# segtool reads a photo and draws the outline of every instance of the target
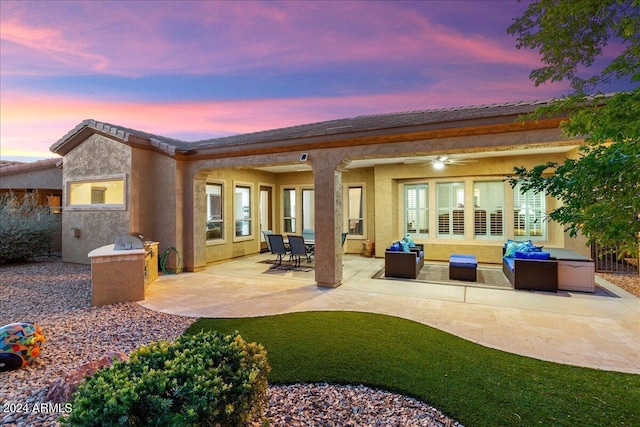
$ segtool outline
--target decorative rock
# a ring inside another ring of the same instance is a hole
[[[35,263],[0,266],[0,307],[0,324],[8,323],[25,313],[32,313],[33,319],[47,331],[47,350],[32,364],[2,375],[0,383],[0,395],[5,403],[24,403],[32,407],[36,404],[46,404],[53,397],[47,394],[52,380],[69,377],[76,367],[82,380],[79,366],[90,363],[92,355],[106,354],[108,361],[115,350],[128,353],[142,345],[160,339],[176,339],[196,318],[177,316],[146,309],[134,302],[101,307],[91,307],[91,278],[89,266],[43,260]],[[287,386],[270,386],[268,392],[270,401],[266,416],[269,425],[290,427],[331,426],[397,426],[462,427],[458,423],[425,403],[394,394],[359,386],[339,386],[323,384],[298,384]],[[0,415],[0,425],[10,427],[59,427],[58,419],[65,413],[53,411],[48,413],[12,413]],[[266,424],[263,419],[251,425],[260,427]],[[82,334],[68,332],[79,330],[88,331]],[[67,389],[59,398],[71,392]]]
[[[81,365],[69,373],[63,378],[59,378],[53,381],[45,397],[45,401],[49,401],[59,403],[68,401],[71,395],[85,378],[91,376],[100,369],[111,366],[116,360],[120,361],[124,361],[128,360],[128,356],[122,352],[112,352],[97,360],[91,361]]]
[[[19,356],[22,362],[18,367],[14,356],[2,356],[0,366],[0,371],[5,371],[15,369],[30,364],[39,355],[45,341],[45,336],[43,331],[37,324],[30,322],[20,322],[6,325],[0,328],[0,354],[13,354]]]

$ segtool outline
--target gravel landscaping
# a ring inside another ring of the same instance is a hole
[[[175,339],[196,319],[151,311],[133,302],[96,308],[90,305],[90,267],[46,259],[34,262],[0,266],[0,326],[20,321],[34,321],[44,329],[47,339],[42,354],[33,364],[19,370],[2,373],[0,384],[0,401],[3,411],[0,415],[0,424],[8,426],[58,426],[57,418],[65,411],[65,406],[41,406],[52,383],[81,365],[116,352],[128,353],[141,345],[160,339]],[[298,384],[268,387],[270,402],[267,414],[271,426],[457,426],[461,425],[425,403],[396,394],[360,386],[338,386],[323,384]],[[600,276],[640,298],[640,277],[607,274]],[[25,408],[24,413],[7,410]]]
[[[0,266],[0,326],[21,321],[32,321],[41,326],[47,338],[43,351],[33,364],[21,369],[1,373],[0,390],[0,401],[3,411],[0,415],[0,424],[4,426],[45,427],[58,426],[57,418],[70,407],[63,404],[56,405],[45,400],[51,384],[80,366],[114,353],[127,353],[144,344],[161,339],[172,340],[183,332],[195,319],[152,311],[133,302],[101,307],[90,307],[90,267],[46,259],[33,262]],[[360,386],[338,386],[323,384],[298,384],[269,387],[269,405],[267,415],[271,426],[461,426],[434,408],[422,402],[396,394]]]

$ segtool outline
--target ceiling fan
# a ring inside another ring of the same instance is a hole
[[[473,162],[477,162],[477,160],[468,159],[460,158],[453,158],[449,156],[445,155],[440,155],[438,156],[430,156],[411,159],[407,159],[406,164],[412,163],[416,163],[422,165],[431,165],[435,169],[439,170],[443,169],[447,165],[463,165],[467,163]]]

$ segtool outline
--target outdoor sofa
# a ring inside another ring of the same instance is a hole
[[[590,292],[595,292],[595,264],[592,259],[569,250],[552,248],[546,249],[531,247],[531,242],[517,242],[520,246],[514,251],[510,244],[514,241],[508,241],[503,248],[503,272],[515,289],[540,290],[554,292],[560,290]],[[528,250],[521,245],[530,246]]]

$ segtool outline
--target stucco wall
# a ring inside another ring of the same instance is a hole
[[[130,217],[131,148],[123,144],[100,135],[94,134],[65,156],[63,172],[63,202],[62,239],[63,261],[68,262],[89,264],[88,253],[92,250],[105,245],[113,243],[118,235],[130,231],[129,225]],[[127,178],[125,210],[108,210],[97,208],[72,208],[68,206],[68,191],[67,184],[71,181],[92,180],[124,174]],[[78,238],[74,236],[72,229],[77,229]]]
[[[142,233],[147,240],[159,242],[159,249],[161,253],[168,248],[177,245],[176,229],[180,229],[177,218],[180,214],[177,209],[176,198],[177,190],[176,163],[174,159],[148,150],[138,149],[132,149],[132,156],[130,205],[131,217],[130,231]]]
[[[347,219],[348,215],[347,208],[347,188],[352,184],[363,185],[364,203],[364,236],[353,235],[349,235],[345,243],[344,250],[345,253],[358,254],[362,252],[363,247],[362,243],[366,240],[374,241],[376,232],[375,221],[375,216],[376,212],[375,205],[375,195],[374,168],[362,168],[360,169],[350,169],[342,173],[343,193],[343,230],[349,232],[348,228]]]
[[[465,196],[472,190],[474,181],[495,181],[504,180],[512,174],[514,165],[529,167],[552,160],[563,161],[563,155],[543,156],[532,156],[504,157],[482,159],[477,162],[460,165],[449,165],[439,171],[434,169],[429,165],[380,165],[375,167],[376,209],[375,223],[376,227],[376,256],[383,257],[385,248],[403,236],[403,185],[407,183],[426,182],[430,184],[430,193],[434,192],[434,184],[441,182],[465,182]],[[502,247],[506,238],[514,238],[513,199],[513,191],[509,184],[505,181],[505,238],[486,240],[475,239],[473,235],[473,218],[465,210],[465,235],[463,239],[445,239],[436,237],[435,211],[431,203],[430,233],[428,238],[417,238],[416,242],[425,244],[425,259],[446,261],[451,253],[467,253],[476,255],[480,263],[500,263]],[[536,243],[549,247],[563,247],[565,243],[563,227],[550,221],[547,225],[547,239]],[[547,211],[554,209],[557,203],[553,198],[547,197],[546,202]]]
[[[18,172],[0,175],[0,189],[16,190],[17,189],[37,189],[56,190],[60,191],[62,188],[62,169],[55,167],[33,170],[28,169],[22,172]]]
[[[260,252],[260,237],[259,204],[260,186],[270,186],[273,190],[273,207],[272,212],[274,224],[277,224],[279,199],[277,190],[276,175],[268,172],[246,169],[223,168],[213,170],[209,173],[206,182],[223,183],[224,201],[223,209],[224,225],[224,239],[206,241],[206,262],[210,263],[216,261],[243,256]],[[251,235],[244,237],[235,237],[234,198],[235,185],[248,186],[251,190]],[[205,195],[203,191],[198,197],[196,208],[206,210]],[[204,223],[201,228],[203,235],[205,232]],[[196,227],[196,232],[200,228]]]
[[[206,182],[223,183],[225,206],[224,212],[225,228],[225,239],[207,241],[206,259],[208,263],[250,254],[258,253],[260,249],[259,223],[255,218],[252,225],[253,235],[250,239],[234,238],[234,219],[232,206],[234,195],[234,183],[249,185],[252,189],[252,210],[256,219],[259,203],[259,190],[261,185],[271,186],[273,193],[273,232],[282,233],[283,228],[282,211],[283,207],[282,202],[283,189],[292,188],[296,190],[297,200],[297,210],[296,214],[297,224],[296,234],[300,234],[302,230],[301,220],[302,212],[302,206],[301,193],[302,189],[314,189],[314,176],[312,172],[272,173],[246,169],[223,168],[210,171]],[[374,216],[375,217],[373,168],[344,171],[342,181],[345,188],[352,183],[362,184],[365,188],[365,212],[366,236],[352,236],[345,244],[345,253],[360,253],[362,249],[362,241],[366,239],[373,239],[375,232]],[[196,203],[196,209],[206,209],[206,202],[203,195]]]

